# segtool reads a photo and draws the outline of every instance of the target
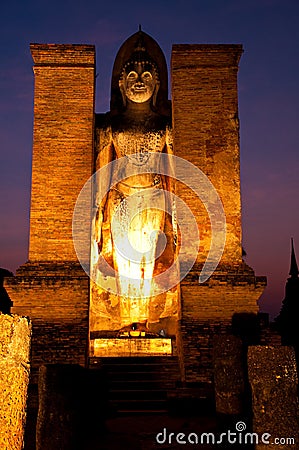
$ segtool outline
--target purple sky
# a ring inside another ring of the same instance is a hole
[[[169,63],[171,45],[175,43],[241,43],[244,47],[239,73],[239,110],[241,129],[241,169],[243,220],[243,242],[247,253],[246,262],[255,269],[257,275],[267,275],[268,286],[260,302],[261,310],[276,315],[279,310],[289,269],[290,251],[290,238],[294,237],[299,260],[299,76],[299,1],[295,0],[155,0],[149,2],[132,1],[57,0],[13,0],[0,3],[0,46],[1,50],[0,93],[0,188],[0,266],[13,271],[27,259],[28,243],[33,109],[33,82],[32,61],[29,49],[29,43],[82,43],[95,44],[97,51],[97,113],[109,110],[110,80],[112,67],[116,52],[125,39],[136,31],[140,22],[143,30],[155,38],[162,48]]]

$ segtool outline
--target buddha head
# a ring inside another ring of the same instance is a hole
[[[121,47],[118,52],[114,63],[111,84],[111,113],[116,115],[125,110],[129,101],[138,104],[150,102],[151,108],[161,114],[168,115],[170,110],[170,104],[168,100],[168,89],[167,68],[165,58],[161,49],[154,39],[140,30],[127,39]]]
[[[155,107],[157,95],[159,88],[159,79],[157,67],[143,48],[141,48],[134,52],[131,59],[124,65],[119,81],[119,87],[121,92],[124,108],[126,105],[128,100],[134,103],[138,103],[138,104],[150,101],[153,107]]]

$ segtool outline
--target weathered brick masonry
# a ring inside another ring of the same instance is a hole
[[[256,277],[253,270],[242,262],[241,210],[240,185],[240,156],[237,79],[238,65],[242,52],[242,45],[174,45],[172,53],[172,104],[175,154],[189,161],[200,169],[214,185],[222,201],[225,214],[227,231],[225,248],[218,268],[207,282],[200,285],[198,281],[199,275],[210,248],[211,238],[211,226],[208,214],[204,206],[192,191],[181,183],[177,185],[177,195],[187,203],[196,218],[200,235],[200,248],[196,263],[189,274],[181,283],[182,300],[181,337],[180,351],[184,364],[185,379],[189,382],[211,380],[211,341],[213,334],[230,331],[231,321],[235,314],[256,314],[258,310],[257,301],[263,292],[266,282],[265,277]],[[191,235],[188,240],[192,244],[193,239]]]
[[[223,204],[227,223],[227,233],[225,250],[221,262],[229,266],[240,264],[242,256],[241,239],[240,165],[239,159],[239,131],[237,85],[238,64],[242,51],[242,45],[174,45],[172,53],[172,91],[174,146],[175,154],[189,161],[200,169],[207,175],[217,191]],[[200,232],[200,251],[196,262],[201,263],[205,261],[210,245],[210,222],[205,208],[188,189],[179,184],[177,188],[178,196],[188,203],[197,219]]]
[[[31,50],[34,62],[35,85],[32,177],[29,261],[77,261],[72,238],[72,219],[75,203],[82,187],[91,175],[93,170],[94,103],[95,83],[95,48],[90,45],[47,45],[31,44]]]
[[[5,287],[14,304],[13,312],[31,317],[33,325],[32,358],[33,369],[44,363],[72,363],[84,365],[88,356],[88,339],[89,279],[79,264],[72,240],[72,219],[76,200],[84,184],[94,171],[95,67],[95,47],[90,45],[32,44],[31,49],[34,62],[35,85],[32,178],[29,261],[17,270],[16,277],[6,278]],[[197,220],[200,234],[200,248],[194,268],[181,283],[181,320],[177,343],[183,378],[187,381],[212,381],[211,355],[212,335],[230,330],[232,318],[237,314],[255,315],[258,311],[257,301],[262,293],[266,282],[265,277],[256,277],[253,270],[242,261],[239,133],[237,79],[238,65],[242,50],[242,45],[174,45],[172,55],[172,98],[174,149],[176,155],[189,161],[200,169],[212,182],[223,204],[227,226],[227,237],[224,252],[217,270],[204,284],[199,284],[198,278],[210,247],[211,229],[209,216],[200,200],[182,183],[177,183],[177,195],[188,204]],[[192,243],[193,236],[187,236],[186,241]],[[186,248],[186,257],[194,250]]]
[[[78,262],[72,239],[72,218],[76,200],[84,184],[93,172],[94,107],[95,85],[95,47],[90,45],[31,44],[31,51],[34,62],[35,85],[32,177],[30,229],[29,261],[18,269],[17,276],[6,280],[6,288],[14,303],[13,312],[30,316],[33,323],[33,335],[32,354],[33,368],[43,363],[62,362],[85,364],[88,334],[89,279]]]

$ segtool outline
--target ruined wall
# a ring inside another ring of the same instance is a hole
[[[200,381],[212,382],[211,347],[211,335],[226,332],[236,314],[256,314],[258,310],[258,300],[266,285],[266,277],[256,277],[254,271],[242,261],[241,197],[240,192],[240,157],[237,78],[238,66],[242,51],[242,45],[195,45],[174,45],[172,52],[172,92],[174,149],[175,155],[184,158],[203,172],[215,188],[222,202],[226,220],[226,240],[224,250],[218,266],[212,276],[204,284],[199,284],[199,276],[206,260],[211,246],[211,223],[209,215],[200,198],[194,194],[190,188],[182,183],[177,183],[177,195],[187,203],[196,219],[200,236],[200,246],[196,261],[191,271],[181,283],[182,304],[181,309],[182,313],[179,349],[184,365],[186,380],[191,382]],[[192,252],[193,235],[185,238],[190,244],[186,249],[186,259]],[[211,195],[206,202],[213,207],[215,200]],[[191,184],[198,185],[200,181],[193,176]]]
[[[231,267],[224,268],[223,266],[219,266],[209,279],[205,283],[199,284],[198,274],[199,268],[195,265],[192,270],[181,283],[181,289],[183,301],[183,317],[191,321],[202,320],[221,320],[230,321],[234,314],[243,313],[252,313],[256,314],[258,311],[258,306],[257,302],[264,290],[266,283],[266,277],[256,277],[252,269],[243,263],[239,266],[239,270],[231,270]]]
[[[31,324],[28,318],[8,315],[0,313],[0,449],[15,450],[23,448],[23,443],[26,415],[27,390],[29,381],[29,372],[30,368],[29,363],[31,332]]]
[[[31,382],[37,383],[38,366],[47,363],[71,363],[85,365],[88,336],[88,304],[89,278],[79,265],[43,265],[23,265],[17,272],[17,276],[6,279],[6,289],[16,305],[12,310],[22,314],[28,314],[32,320],[33,333],[32,340],[32,367]]]
[[[95,79],[95,49],[93,45],[32,44],[30,48],[34,62],[35,83],[32,178],[30,228],[29,261],[18,269],[16,276],[5,279],[5,287],[14,304],[13,312],[31,317],[33,325],[33,381],[38,366],[44,363],[67,362],[85,365],[88,334],[89,278],[79,264],[73,243],[72,222],[75,203],[82,188],[93,172]],[[87,205],[84,217],[78,217],[84,230],[90,228],[90,204]],[[86,235],[88,246],[90,236]]]

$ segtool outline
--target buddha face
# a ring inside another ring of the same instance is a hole
[[[131,66],[128,72],[125,72],[123,76],[123,86],[126,98],[131,101],[137,103],[143,103],[151,99],[155,91],[157,83],[157,79],[155,71],[153,67],[147,64],[146,67],[144,63],[138,63]]]

